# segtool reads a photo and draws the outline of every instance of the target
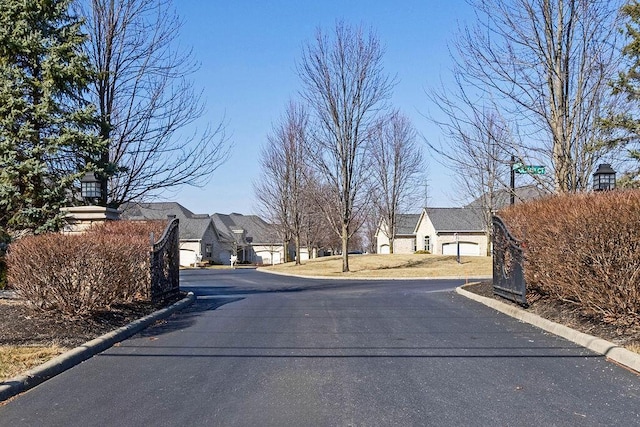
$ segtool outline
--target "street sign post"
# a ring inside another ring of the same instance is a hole
[[[522,174],[527,174],[534,175],[545,174],[545,166],[541,165],[525,165],[519,162],[515,164],[515,156],[511,155],[511,164],[512,164],[510,176],[510,184],[511,190],[510,199],[510,203],[512,206],[515,202],[515,173]]]
[[[520,174],[545,174],[545,166],[539,165],[524,165],[521,163],[515,163],[513,166],[513,171]]]

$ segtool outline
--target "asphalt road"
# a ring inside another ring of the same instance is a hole
[[[308,280],[270,275],[252,270],[202,270],[183,273],[181,286],[198,294],[197,302],[190,308],[0,406],[0,426],[404,426],[414,425],[625,426],[640,425],[640,377],[578,346],[510,318],[452,292],[461,281],[352,281]]]

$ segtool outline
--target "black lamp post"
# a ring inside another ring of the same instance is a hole
[[[97,200],[101,198],[101,188],[100,181],[96,177],[94,172],[87,172],[81,180],[81,195],[87,202],[91,202]]]
[[[615,189],[616,183],[616,172],[612,169],[610,164],[600,164],[597,169],[593,176],[593,191],[600,191],[611,190]]]

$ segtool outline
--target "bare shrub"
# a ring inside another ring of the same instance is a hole
[[[529,288],[549,297],[578,306],[584,314],[597,317],[609,323],[627,325],[640,322],[640,191],[615,191],[557,196],[510,207],[500,213],[514,235],[525,242],[525,277]]]
[[[94,227],[85,233],[78,235],[49,234],[26,237],[12,244],[7,257],[9,282],[15,290],[35,307],[44,310],[54,310],[70,316],[83,316],[99,310],[107,309],[114,304],[131,302],[136,299],[147,299],[150,285],[149,254],[150,246],[149,233],[153,231],[158,238],[165,225],[161,222],[140,222],[118,221]]]

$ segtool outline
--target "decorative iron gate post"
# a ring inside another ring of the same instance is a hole
[[[523,257],[523,250],[520,242],[512,236],[501,218],[497,216],[493,216],[492,220],[493,226],[493,283],[494,293],[505,298],[523,305],[527,305],[526,294],[526,284],[524,276]]]
[[[179,242],[179,220],[175,218],[169,222],[162,236],[158,242],[152,244],[151,257],[151,297],[152,301],[160,300],[179,293],[179,257],[180,253]]]

